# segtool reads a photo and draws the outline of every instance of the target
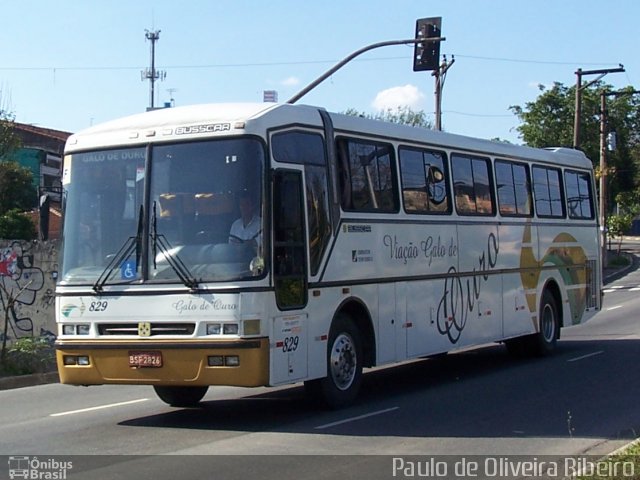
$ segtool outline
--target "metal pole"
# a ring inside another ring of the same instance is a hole
[[[582,87],[581,89],[582,79],[582,69],[579,68],[575,73],[577,77],[575,97],[575,104],[574,127],[573,148],[578,150],[580,143],[580,130],[581,108],[581,95]]]
[[[440,131],[442,130],[441,125],[441,71],[442,66],[439,69],[433,72],[435,79],[435,130]]]
[[[603,268],[605,268],[607,263],[607,249],[606,245],[607,233],[606,225],[607,191],[607,171],[606,148],[606,124],[607,120],[606,103],[606,92],[601,92],[600,113],[600,174],[599,185],[600,189],[599,204],[600,223],[602,231],[601,258]]]
[[[352,53],[322,75],[308,85],[288,100],[286,103],[291,104],[295,103],[320,84],[349,62],[361,54],[374,49],[387,46],[407,44],[415,44],[425,41],[424,37],[416,39],[396,40],[375,43],[362,48]],[[431,42],[436,41],[445,41],[446,37],[434,37],[427,39]]]
[[[444,85],[447,72],[451,66],[456,62],[454,56],[449,63],[445,56],[441,65],[438,69],[432,72],[432,74],[435,78],[435,130],[440,131],[442,130],[442,92]]]

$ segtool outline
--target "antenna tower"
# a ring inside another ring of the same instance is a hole
[[[160,30],[153,31],[145,30],[145,38],[151,42],[150,56],[151,62],[151,67],[146,69],[141,72],[141,77],[142,81],[146,80],[150,80],[150,100],[148,110],[154,110],[155,84],[155,80],[164,80],[166,77],[166,71],[156,70],[155,65],[155,44],[159,39]]]

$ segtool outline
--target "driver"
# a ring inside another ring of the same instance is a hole
[[[261,232],[261,220],[260,216],[256,214],[256,208],[252,197],[248,192],[244,192],[240,195],[239,202],[239,208],[241,216],[232,224],[229,234],[229,243],[252,243],[260,248]]]

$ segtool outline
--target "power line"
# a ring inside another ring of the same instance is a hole
[[[164,69],[202,69],[225,68],[266,67],[324,64],[333,64],[337,60],[299,60],[294,61],[255,62],[239,63],[203,64],[182,64],[161,66]],[[113,65],[111,66],[9,66],[0,66],[0,71],[72,71],[139,70],[145,67],[137,66],[121,66]],[[459,54],[454,54],[458,58],[495,62],[504,62],[534,64],[563,65],[572,65],[605,66],[614,64],[618,62],[604,62],[552,61],[496,57],[479,56]],[[389,56],[385,57],[363,58],[353,61],[360,62],[368,62],[398,60],[409,60],[410,56]]]
[[[476,56],[470,55],[455,54],[456,57],[487,61],[509,62],[514,63],[540,64],[557,65],[574,65],[605,66],[615,64],[619,62],[582,62],[574,61],[570,62],[566,61],[550,61],[544,60],[522,59],[499,57]]]

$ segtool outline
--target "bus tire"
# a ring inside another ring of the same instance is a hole
[[[533,335],[530,339],[532,348],[532,353],[538,356],[545,356],[550,354],[556,349],[560,326],[559,311],[555,298],[549,290],[544,290],[540,303],[539,316],[539,332]]]
[[[202,399],[208,390],[208,386],[154,386],[155,394],[164,402],[171,406],[178,407],[192,407],[197,405]]]
[[[508,353],[514,357],[519,358],[538,356],[545,356],[550,354],[555,350],[559,336],[560,323],[558,306],[555,298],[549,290],[545,290],[542,295],[539,312],[539,331],[534,334],[510,339],[503,341],[507,348]]]
[[[351,404],[357,396],[362,381],[363,353],[361,335],[359,330],[349,316],[340,313],[333,321],[328,338],[327,351],[327,376],[324,378],[305,382],[305,389],[307,394],[312,400],[321,402],[324,406],[334,409],[340,408]]]

